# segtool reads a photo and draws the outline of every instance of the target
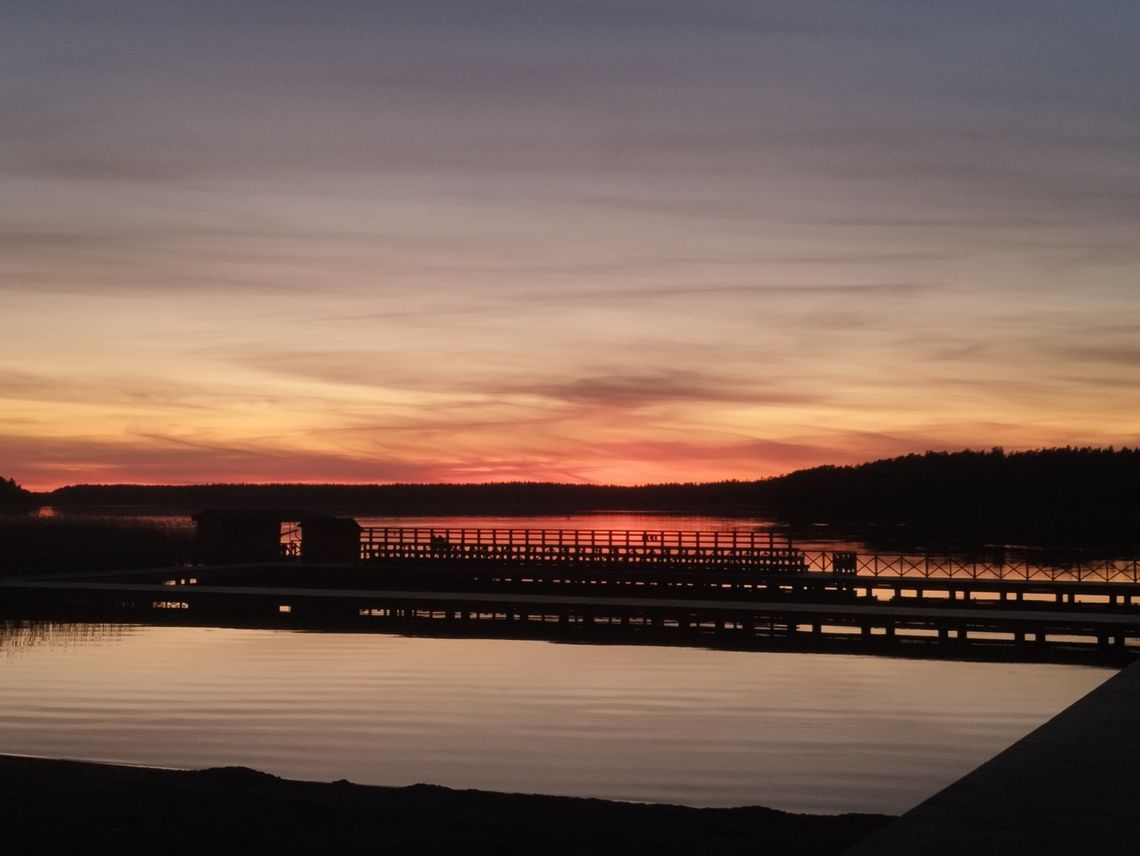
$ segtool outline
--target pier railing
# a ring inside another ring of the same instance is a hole
[[[366,560],[402,559],[485,560],[516,564],[652,564],[688,567],[734,567],[796,573],[806,571],[802,551],[794,548],[786,535],[777,532],[744,530],[647,530],[367,527],[362,532],[362,558]]]
[[[1140,562],[1136,559],[1051,560],[1042,558],[1004,559],[912,554],[870,554],[839,550],[802,550],[795,547],[785,533],[762,530],[633,530],[433,527],[366,527],[361,532],[361,557],[365,560],[420,560],[453,561],[478,560],[516,565],[627,565],[637,567],[667,566],[676,568],[757,571],[776,573],[819,572],[874,577],[1113,582],[1140,582]]]
[[[1140,582],[1140,561],[1134,558],[1058,560],[1042,558],[1008,559],[994,559],[914,554],[856,554],[854,558],[854,573],[861,576],[966,579],[995,579],[1094,582]],[[805,565],[810,572],[832,572],[838,551],[804,551]]]

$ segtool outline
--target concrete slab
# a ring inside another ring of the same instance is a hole
[[[993,759],[908,812],[876,834],[844,852],[843,856],[964,856],[1021,856],[1116,856],[1120,854],[1140,854],[1140,664],[1136,662]]]

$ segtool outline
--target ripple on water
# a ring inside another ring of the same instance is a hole
[[[965,773],[1106,679],[1111,671],[1080,667],[913,661],[833,655],[745,653],[678,648],[566,645],[526,641],[430,639],[378,635],[191,628],[92,628],[56,624],[51,631],[7,637],[20,651],[0,660],[0,752],[190,767],[242,764],[297,778],[400,785],[423,781],[465,787],[709,805],[761,804],[799,811],[901,811]]]

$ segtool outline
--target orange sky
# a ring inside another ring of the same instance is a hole
[[[38,490],[78,482],[559,480],[629,483],[759,477],[819,463],[845,463],[927,449],[1140,443],[1140,226],[1135,184],[1140,128],[1134,109],[1136,12],[1122,5],[1095,17],[1052,6],[1026,21],[980,5],[949,21],[921,1],[885,15],[839,3],[748,5],[730,3],[482,4],[478,16],[463,6],[323,12],[252,2],[224,14],[123,1],[90,11],[22,5],[0,11],[9,44],[0,119],[0,473]]]

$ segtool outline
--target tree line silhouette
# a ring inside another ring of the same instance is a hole
[[[987,451],[927,452],[849,466],[820,466],[762,480],[656,484],[635,487],[527,482],[472,484],[402,484],[368,485],[322,484],[76,485],[33,496],[11,481],[0,480],[0,503],[38,501],[59,508],[114,507],[192,511],[208,508],[283,508],[317,510],[361,516],[562,514],[622,510],[768,516],[798,525],[821,523],[855,527],[905,525],[911,536],[921,539],[1034,543],[1075,542],[1140,543],[1140,449],[1066,447],[1007,453],[998,447]]]
[[[79,485],[60,488],[44,496],[44,502],[56,507],[93,506],[152,507],[174,509],[277,507],[350,513],[359,515],[554,514],[625,510],[733,513],[756,513],[756,482],[730,481],[700,484],[661,484],[635,487],[531,482],[511,482],[472,484],[394,484],[372,485],[323,484],[240,484],[225,483],[181,486]]]
[[[22,513],[33,510],[39,506],[38,498],[32,493],[24,489],[13,479],[0,477],[0,513]]]
[[[1140,546],[1140,449],[1066,447],[1007,453],[998,447],[988,451],[928,452],[844,467],[824,466],[798,471],[758,484],[764,505],[789,522],[821,521],[840,524],[906,524],[908,538],[925,543],[941,541],[1049,544],[1070,543]]]

